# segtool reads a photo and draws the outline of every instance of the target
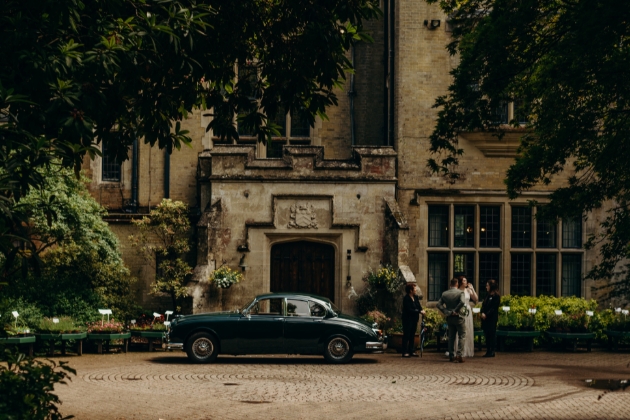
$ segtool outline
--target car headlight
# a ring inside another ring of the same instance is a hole
[[[383,334],[382,330],[373,328],[373,331],[377,336],[379,340],[379,341],[383,339]]]

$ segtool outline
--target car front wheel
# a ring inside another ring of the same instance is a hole
[[[327,361],[331,363],[347,363],[353,356],[353,355],[350,343],[345,337],[333,337],[327,344],[324,352],[324,356]]]
[[[186,352],[190,360],[195,363],[209,363],[215,361],[218,355],[218,342],[214,337],[207,333],[196,333],[187,340]]]

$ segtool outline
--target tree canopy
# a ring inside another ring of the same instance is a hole
[[[12,201],[18,201],[31,187],[40,187],[43,181],[35,169],[58,159],[65,166],[79,168],[84,157],[100,153],[94,145],[107,140],[112,154],[125,160],[130,145],[136,137],[170,151],[192,141],[179,122],[197,107],[212,110],[214,117],[211,127],[218,136],[238,138],[234,117],[263,141],[278,127],[264,123],[280,112],[304,112],[312,123],[316,114],[324,115],[326,106],[338,103],[334,90],[351,66],[345,54],[354,39],[370,39],[363,31],[363,21],[379,15],[378,0],[262,0],[240,1],[218,0],[40,0],[28,1],[4,0],[0,12],[0,124],[0,251],[5,255],[13,250],[14,235],[24,220],[16,220],[10,209]]]
[[[447,95],[438,98],[435,105],[439,109],[437,125],[430,139],[433,158],[429,160],[429,168],[456,180],[458,159],[463,153],[457,142],[459,132],[481,130],[492,132],[500,138],[511,127],[519,127],[524,120],[528,121],[516,161],[508,170],[506,182],[508,194],[512,198],[540,184],[548,184],[563,171],[569,178],[567,185],[554,191],[549,205],[544,206],[545,217],[584,217],[590,210],[610,205],[600,233],[588,239],[587,247],[601,246],[602,261],[587,274],[591,278],[612,278],[616,271],[630,281],[630,274],[622,261],[630,256],[630,161],[627,157],[630,143],[630,2],[618,0],[426,0],[437,4],[451,17],[454,28],[448,50],[461,60],[452,72],[453,80]],[[516,117],[505,126],[496,111],[511,100],[516,104]]]

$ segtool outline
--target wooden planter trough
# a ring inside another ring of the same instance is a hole
[[[28,345],[28,356],[31,357],[33,356],[33,345],[36,341],[36,337],[34,336],[19,336],[3,338],[0,338],[0,343],[8,345],[17,345],[15,346],[24,345]]]
[[[86,339],[96,341],[98,348],[98,354],[103,354],[103,342],[105,345],[105,351],[109,353],[109,345],[111,340],[115,340],[120,339],[125,340],[122,348],[124,353],[127,353],[129,344],[129,340],[132,333],[127,332],[123,333],[89,333]]]
[[[76,340],[76,351],[77,355],[81,356],[83,351],[83,341],[87,336],[87,332],[82,332],[78,333],[49,333],[37,334],[37,339],[41,341],[48,341],[48,356],[53,356],[55,349],[55,340],[61,340],[62,347],[61,348],[61,354],[65,356],[66,354],[66,342],[69,340]]]
[[[608,338],[608,349],[614,351],[619,351],[619,342],[622,340],[630,340],[630,331],[618,331],[606,330],[604,331]]]
[[[592,341],[595,337],[595,333],[575,333],[553,332],[547,331],[546,334],[549,338],[554,339],[558,339],[563,342],[567,341],[571,342],[573,351],[577,350],[579,342],[584,340],[586,343],[586,348],[588,352],[591,352],[591,345]],[[553,345],[553,341],[551,341],[551,345]]]
[[[534,345],[533,340],[541,335],[541,331],[521,331],[501,330],[497,330],[496,334],[497,334],[498,347],[501,352],[505,351],[505,342],[507,338],[511,338],[524,341],[525,342],[527,351],[533,351]]]
[[[132,336],[146,338],[148,341],[148,348],[149,352],[155,351],[154,342],[153,344],[154,339],[163,339],[164,337],[165,331],[157,331],[137,330],[133,331],[132,329],[131,334]]]

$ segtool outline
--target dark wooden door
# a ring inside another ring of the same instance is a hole
[[[334,246],[313,242],[299,241],[274,245],[271,250],[271,292],[300,292],[314,294],[327,297],[334,302],[334,293],[335,277],[334,273],[335,261]]]

